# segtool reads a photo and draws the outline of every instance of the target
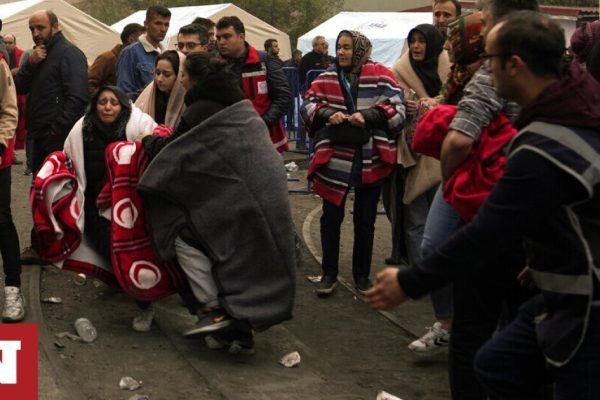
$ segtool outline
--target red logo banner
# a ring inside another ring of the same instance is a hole
[[[34,324],[0,324],[0,399],[8,399],[33,400],[37,399],[38,389],[38,326]]]

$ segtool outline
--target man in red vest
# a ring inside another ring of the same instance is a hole
[[[16,75],[19,69],[21,58],[24,52],[22,49],[16,46],[16,37],[12,34],[8,33],[3,36],[4,42],[9,58],[6,60],[10,69],[12,76]],[[18,121],[15,138],[14,149],[19,150],[25,148],[26,137],[25,116],[25,95],[17,95],[18,117]],[[16,155],[12,164],[22,164],[22,162],[17,160]]]
[[[6,322],[14,322],[22,320],[24,316],[24,303],[20,288],[20,277],[21,273],[19,241],[17,233],[12,217],[10,204],[11,200],[11,166],[13,161],[14,134],[17,124],[17,97],[14,82],[8,65],[3,55],[0,54],[0,249],[5,277],[5,302],[2,315],[2,319]]]
[[[234,16],[220,18],[216,26],[217,30],[216,35],[219,53],[231,65],[232,69],[240,78],[240,85],[243,90],[245,97],[251,101],[254,107],[269,129],[271,140],[275,147],[280,153],[288,149],[287,138],[281,119],[291,105],[291,91],[281,67],[281,61],[270,56],[263,52],[259,52],[245,41],[245,30],[244,25],[240,19]]]

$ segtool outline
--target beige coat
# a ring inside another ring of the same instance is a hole
[[[0,145],[4,147],[5,149],[8,148],[8,141],[14,136],[17,125],[18,114],[16,90],[12,75],[6,60],[0,60]]]
[[[417,197],[436,185],[441,182],[441,168],[438,160],[433,158],[413,153],[410,149],[406,139],[406,135],[413,133],[404,131],[398,136],[397,143],[398,153],[397,163],[408,170],[406,177],[406,186],[403,198],[403,204],[409,204]],[[393,73],[405,91],[409,89],[414,90],[418,98],[430,97],[426,91],[420,79],[410,64],[409,55],[408,50],[401,57],[392,68]],[[450,63],[448,55],[446,51],[442,51],[439,57],[438,66],[438,74],[442,82],[445,82],[450,70]]]

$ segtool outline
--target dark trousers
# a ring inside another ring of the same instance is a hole
[[[354,239],[352,263],[353,280],[369,276],[371,266],[375,219],[377,215],[377,206],[381,189],[381,183],[365,187],[355,188],[355,196],[353,212],[354,232]],[[328,276],[337,277],[338,271],[340,236],[340,229],[344,218],[346,196],[339,207],[323,198],[323,214],[321,218],[321,240],[323,255],[322,262],[323,274]]]
[[[11,209],[11,166],[0,170],[0,254],[2,257],[3,267],[5,275],[5,285],[20,287],[20,278],[21,272],[19,238],[12,218]]]
[[[520,286],[515,278],[525,265],[525,258],[519,243],[515,243],[514,249],[492,262],[485,268],[474,273],[462,276],[455,280],[453,286],[453,321],[451,337],[449,348],[449,375],[452,397],[456,400],[485,400],[486,396],[476,377],[474,369],[474,360],[477,352],[492,336],[498,327],[502,328],[517,315],[517,311],[522,303],[532,296],[533,292]]]
[[[600,399],[600,307],[592,307],[584,340],[573,358],[563,367],[552,367],[546,363],[541,348],[536,339],[534,319],[537,299],[533,299],[522,306],[517,318],[483,347],[477,355],[475,366],[478,375],[492,400],[539,400],[543,399],[566,400],[585,400]],[[548,393],[549,382],[554,382],[554,395]]]
[[[31,167],[34,177],[48,155],[55,151],[62,151],[64,145],[65,137],[61,136],[52,135],[46,132],[28,132],[28,136],[32,136],[29,140],[34,144],[31,153]],[[31,246],[39,252],[39,240],[34,229],[32,229],[30,234],[31,236]]]
[[[27,168],[33,171],[32,165],[33,163],[33,148],[34,146],[33,135],[28,133],[26,135],[25,151],[26,155],[26,164]]]

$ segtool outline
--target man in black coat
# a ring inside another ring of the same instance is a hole
[[[312,44],[313,50],[304,55],[301,60],[299,70],[299,76],[301,85],[304,85],[307,72],[314,69],[326,69],[330,65],[331,61],[327,54],[328,45],[324,36],[317,36],[313,39]]]
[[[40,168],[46,156],[52,152],[62,150],[64,141],[74,124],[84,113],[88,99],[87,86],[87,61],[83,52],[67,40],[60,30],[57,16],[51,11],[41,10],[32,14],[29,20],[29,26],[35,46],[33,52],[14,78],[18,94],[28,95],[26,107],[27,108],[26,125],[28,133],[33,139],[32,168],[34,172]],[[36,263],[39,259],[35,251],[28,247],[22,252],[21,263]],[[35,236],[32,230],[32,246],[35,246]]]

